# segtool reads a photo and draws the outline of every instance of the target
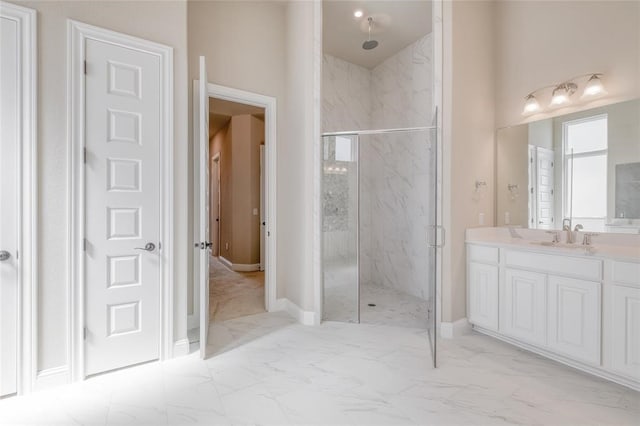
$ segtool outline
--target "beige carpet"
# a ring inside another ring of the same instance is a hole
[[[244,316],[266,312],[264,302],[264,272],[236,272],[229,269],[225,266],[215,257],[211,257],[210,270],[210,319],[214,322],[219,322]]]

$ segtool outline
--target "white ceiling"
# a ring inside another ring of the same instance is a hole
[[[209,113],[210,111],[210,120],[209,125],[210,131],[210,135],[214,135],[228,123],[232,116],[239,115],[245,115],[250,114],[264,120],[264,109],[262,108],[233,102],[214,98],[210,98]]]
[[[398,0],[394,1],[382,0],[356,1],[346,0],[323,0],[323,52],[358,65],[371,69],[421,37],[431,32],[432,26],[432,2],[421,0]],[[362,44],[368,37],[368,24],[367,19],[370,15],[373,19],[371,38],[378,41],[379,45],[373,50],[363,50]],[[356,9],[362,10],[365,14],[360,18],[355,18],[353,14]]]

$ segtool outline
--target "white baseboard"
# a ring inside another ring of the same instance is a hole
[[[441,322],[440,327],[440,336],[446,339],[450,339],[458,337],[468,333],[471,331],[471,326],[466,317],[452,322]]]
[[[39,371],[36,375],[34,391],[38,391],[55,387],[70,383],[69,368],[65,365]]]
[[[277,300],[273,311],[285,311],[294,318],[300,323],[304,325],[318,325],[319,321],[315,312],[311,311],[304,311],[297,305],[286,298],[282,298]]]
[[[220,261],[223,265],[232,270],[238,272],[254,272],[260,270],[260,263],[252,264],[235,264],[231,262],[227,259],[222,256],[218,256]]]
[[[176,357],[187,355],[189,354],[190,344],[189,340],[190,339],[186,338],[174,342],[173,355],[174,359]]]

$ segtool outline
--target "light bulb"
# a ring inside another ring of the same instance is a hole
[[[582,98],[589,97],[594,97],[606,93],[601,79],[597,73],[591,76],[586,85],[583,93]]]
[[[555,88],[552,95],[551,106],[559,106],[567,104],[570,100],[570,96],[574,93],[577,88],[576,84],[570,82],[561,84]]]
[[[354,17],[359,18],[363,16],[363,11],[361,10],[356,10],[354,13]]]
[[[521,114],[525,115],[534,113],[540,110],[540,105],[539,103],[533,94],[529,94],[525,99],[525,103],[523,113]]]

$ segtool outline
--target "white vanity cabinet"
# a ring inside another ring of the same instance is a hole
[[[601,350],[601,284],[597,282],[554,276],[548,276],[548,320],[547,343],[549,349],[578,360],[594,365],[599,365],[601,360],[600,354]]]
[[[500,332],[529,343],[544,345],[546,341],[546,276],[540,273],[510,268],[505,268],[504,275],[500,288]]]
[[[467,308],[469,321],[492,331],[498,331],[498,261],[499,257],[497,248],[478,246],[468,246],[467,255],[469,260],[469,264],[467,278],[468,304]]]
[[[605,347],[605,353],[606,359],[605,366],[613,372],[630,377],[640,381],[640,264],[636,263],[612,261],[609,272],[611,282],[605,294],[608,301],[607,317],[605,323],[605,329],[609,335],[608,343]]]
[[[577,248],[572,251],[557,251],[531,250],[522,242],[518,245],[493,246],[467,242],[468,268],[468,319],[476,330],[588,372],[640,390],[640,262],[626,262],[583,254]]]

